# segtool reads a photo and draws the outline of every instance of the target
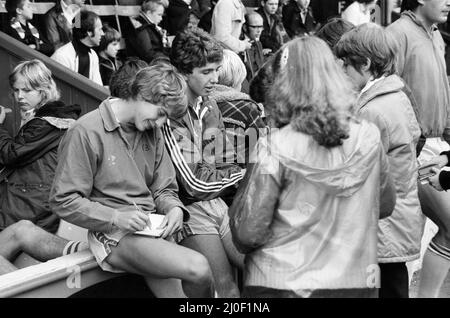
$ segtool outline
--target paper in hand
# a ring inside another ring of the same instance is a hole
[[[151,224],[151,228],[150,229],[147,225],[144,230],[135,232],[134,234],[147,236],[154,237],[161,237],[162,233],[164,232],[165,228],[159,228],[159,227],[163,220],[165,216],[164,215],[152,213],[153,214],[149,214]]]

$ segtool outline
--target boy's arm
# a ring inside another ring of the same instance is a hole
[[[79,226],[92,230],[102,232],[111,232],[113,224],[113,219],[116,219],[118,211],[93,201],[89,199],[92,189],[99,159],[97,154],[81,126],[76,126],[69,130],[62,140],[58,150],[58,162],[52,187],[50,193],[49,201],[51,210],[64,220]]]
[[[233,241],[238,249],[243,253],[249,253],[265,243],[269,239],[272,234],[270,228],[281,191],[281,171],[282,167],[278,161],[270,156],[270,152],[264,147],[258,147],[258,162],[255,164],[249,164],[247,172],[241,185],[229,210],[230,222],[230,228],[232,233]]]
[[[176,168],[179,184],[186,195],[198,201],[209,200],[219,197],[229,191],[234,191],[243,176],[241,168],[237,165],[233,163],[225,163],[220,165],[219,169],[215,165],[207,163],[203,161],[203,155],[192,142],[190,138],[190,133],[186,127],[175,128],[169,123],[162,128],[167,149],[175,168]]]
[[[51,126],[46,124],[44,125],[37,119],[33,119],[22,131],[23,136],[21,141],[11,137],[6,129],[1,123],[0,126],[0,165],[13,166],[22,166],[41,152],[47,150],[49,145],[54,143],[56,147],[61,134],[51,132],[55,129]]]
[[[176,173],[168,153],[165,147],[162,133],[158,131],[157,133],[156,150],[157,155],[155,165],[154,178],[150,187],[153,194],[156,206],[159,213],[166,214],[175,207],[181,208],[183,212],[183,220],[186,221],[189,217],[189,213],[188,211],[181,202],[178,197],[178,187],[176,179]]]

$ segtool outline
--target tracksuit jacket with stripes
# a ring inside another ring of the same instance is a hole
[[[235,192],[243,175],[241,168],[235,162],[235,153],[234,148],[227,138],[221,114],[215,101],[199,98],[197,105],[190,105],[185,116],[178,120],[169,119],[163,130],[166,146],[176,170],[179,188],[179,196],[182,202],[187,205],[199,201],[207,201],[220,197],[229,203]]]

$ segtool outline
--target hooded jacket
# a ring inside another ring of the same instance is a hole
[[[413,12],[409,11],[404,11],[400,18],[389,26],[387,28],[395,37],[399,49],[398,60],[398,73],[405,81],[411,90],[418,107],[418,121],[425,137],[444,137],[445,141],[450,141],[450,99],[449,84],[446,71],[445,56],[445,44],[439,30],[434,26],[432,31],[427,30],[423,24]]]
[[[362,117],[376,124],[380,131],[382,143],[389,159],[391,175],[395,184],[397,199],[395,209],[390,217],[380,220],[378,234],[379,238],[378,247],[378,257],[380,262],[405,262],[414,260],[420,256],[420,246],[424,225],[424,218],[421,212],[417,186],[418,168],[416,158],[416,147],[420,134],[420,129],[410,101],[403,91],[404,85],[401,79],[394,74],[374,82],[372,86],[362,93],[358,101],[359,113]]]
[[[187,27],[189,22],[190,14],[193,14],[193,7],[182,0],[170,0],[167,8],[166,13],[161,23],[167,31],[169,35],[176,35]]]
[[[48,103],[37,110],[34,118],[25,123],[13,139],[1,124],[0,126],[0,200],[1,204],[0,219],[0,230],[21,220],[28,220],[50,232],[54,233],[58,230],[59,218],[51,212],[48,201],[49,193],[57,163],[57,149],[60,141],[66,131],[78,117],[81,111],[80,106],[76,105],[65,106],[62,102],[57,101]]]
[[[256,163],[249,168],[229,211],[231,229],[234,242],[238,249],[246,254],[244,285],[249,286],[259,286],[293,291],[300,295],[315,289],[368,288],[367,282],[370,274],[377,276],[377,225],[380,214],[380,199],[390,190],[387,158],[383,150],[378,129],[372,123],[364,122],[350,122],[349,138],[345,139],[342,146],[328,148],[321,146],[310,136],[294,130],[290,125],[259,139]]]

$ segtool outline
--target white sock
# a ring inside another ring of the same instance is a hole
[[[69,241],[66,245],[63,250],[63,255],[67,255],[70,254],[84,250],[88,248],[88,244],[86,242],[78,241]]]

